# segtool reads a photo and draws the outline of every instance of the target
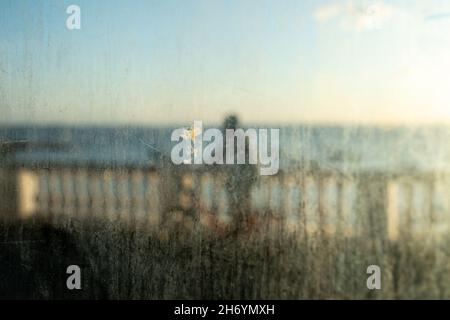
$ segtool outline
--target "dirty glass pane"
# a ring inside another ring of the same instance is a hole
[[[0,4],[0,298],[55,299],[393,299],[450,298],[449,247],[450,207],[450,41],[450,1],[342,1],[170,0],[166,1],[2,0]]]

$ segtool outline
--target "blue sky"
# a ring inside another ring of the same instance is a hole
[[[119,1],[64,1],[2,0],[0,4],[0,123],[150,124],[189,123],[196,119],[211,123],[220,122],[226,113],[237,112],[245,122],[276,123],[316,122],[339,123],[450,123],[450,94],[447,85],[450,81],[450,1],[239,1],[235,0]],[[71,3],[81,7],[81,30],[66,30],[66,9]]]

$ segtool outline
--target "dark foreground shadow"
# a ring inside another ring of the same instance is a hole
[[[96,285],[90,285],[83,280],[87,277],[81,277],[82,286],[81,290],[69,290],[66,284],[67,278],[71,275],[66,273],[68,265],[78,265],[84,273],[90,273],[91,268],[84,253],[77,244],[75,238],[69,231],[44,223],[36,221],[28,221],[24,223],[4,223],[0,225],[0,299],[74,299],[103,298],[107,297],[101,282],[89,276],[89,281],[94,281]],[[96,290],[82,290],[88,286]]]

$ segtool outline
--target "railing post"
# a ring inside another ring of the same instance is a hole
[[[387,195],[388,199],[387,208],[387,231],[389,240],[394,241],[398,239],[399,233],[399,218],[398,197],[399,191],[398,184],[393,182],[388,183]]]
[[[0,214],[2,218],[8,219],[26,218],[36,213],[37,209],[38,178],[31,170],[21,169],[15,166],[0,167]]]
[[[26,218],[33,215],[37,212],[37,198],[39,190],[39,181],[38,177],[35,172],[31,170],[22,169],[17,172],[18,186],[17,192],[18,210],[18,214],[20,218]]]

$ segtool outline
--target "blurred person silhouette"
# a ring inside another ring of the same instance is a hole
[[[223,166],[226,178],[225,187],[228,200],[228,209],[232,219],[231,232],[236,236],[249,230],[249,222],[251,207],[251,189],[257,179],[257,166],[253,164],[249,164],[249,142],[246,136],[245,143],[245,164],[236,164],[237,148],[236,138],[234,138],[234,164],[227,164]],[[226,129],[231,129],[235,130],[239,128],[239,121],[237,115],[230,115],[226,117],[223,125],[224,129],[224,137],[226,137]],[[226,148],[226,142],[223,147]],[[226,150],[224,150],[224,155],[226,154]]]

